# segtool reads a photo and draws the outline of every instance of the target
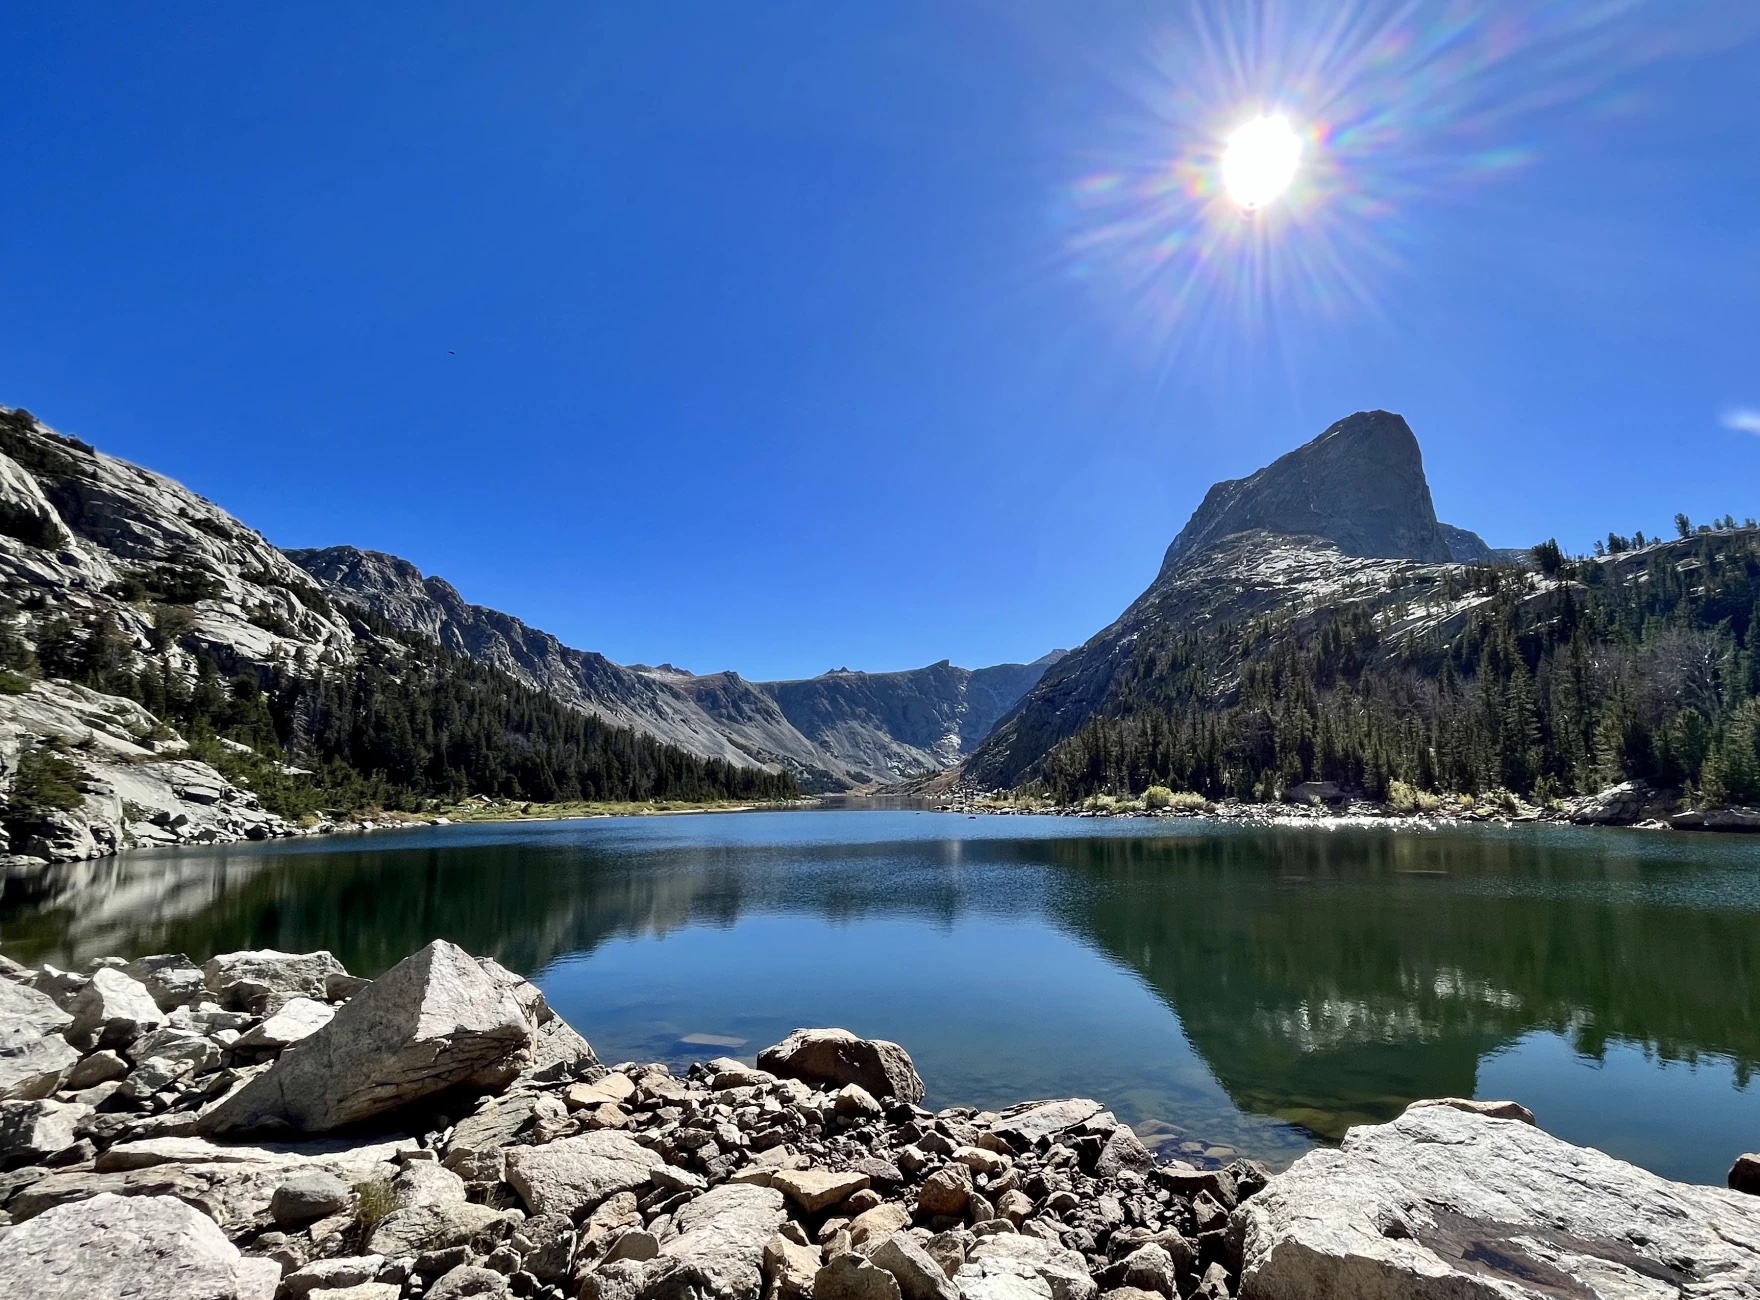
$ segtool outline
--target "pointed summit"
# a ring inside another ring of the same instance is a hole
[[[1348,554],[1444,562],[1451,560],[1449,543],[1435,512],[1416,439],[1403,417],[1383,410],[1354,413],[1332,425],[1314,440],[1294,450],[1249,477],[1217,483],[1167,551],[1162,570],[1163,577],[1225,536],[1253,530],[1326,538]]]

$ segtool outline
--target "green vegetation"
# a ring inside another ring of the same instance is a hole
[[[46,743],[40,743],[22,753],[19,760],[17,773],[10,795],[8,814],[10,820],[28,823],[38,820],[50,812],[73,810],[82,804],[82,796],[78,787],[79,771],[74,763]]]
[[[1170,627],[1141,636],[1112,687],[1108,709],[1046,756],[1031,775],[1058,802],[1164,786],[1217,798],[1270,799],[1300,780],[1332,780],[1382,799],[1396,793],[1415,809],[1440,791],[1478,795],[1501,789],[1541,801],[1633,778],[1681,788],[1707,805],[1760,801],[1760,539],[1753,532],[1700,532],[1618,562],[1536,555],[1561,581],[1543,595],[1529,592],[1530,574],[1509,566],[1476,566],[1407,602],[1477,602],[1436,632],[1392,642],[1362,602],[1303,619],[1287,612],[1198,633]],[[1621,555],[1636,544],[1615,535],[1602,550]]]
[[[289,817],[366,809],[416,810],[477,794],[535,803],[776,800],[797,793],[789,777],[696,757],[649,737],[582,713],[501,673],[361,615],[375,633],[355,663],[334,667],[279,665],[262,672],[242,670],[225,679],[212,657],[200,656],[193,682],[160,657],[139,660],[109,616],[82,625],[60,615],[41,627],[37,652],[43,672],[136,700],[184,733],[195,755],[256,792],[266,808]],[[188,629],[187,611],[173,604],[156,608],[154,643],[169,645]]]

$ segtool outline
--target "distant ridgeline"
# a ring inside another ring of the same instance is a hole
[[[1570,559],[1551,541],[1524,553],[1492,553],[1475,536],[1436,522],[1415,439],[1399,417],[1378,412],[1355,415],[1250,478],[1217,486],[1174,544],[1155,583],[1115,624],[1057,663],[966,764],[967,780],[986,787],[1029,786],[1063,800],[1161,785],[1220,798],[1273,799],[1294,783],[1323,779],[1385,799],[1396,781],[1416,791],[1479,793],[1502,789],[1537,798],[1592,791],[1631,778],[1682,788],[1705,805],[1760,801],[1760,656],[1760,529],[1730,519],[1699,529],[1677,516],[1677,540],[1611,537],[1592,556]],[[1480,558],[1454,564],[1463,545]]]
[[[0,409],[0,775],[6,823],[15,833],[76,808],[93,787],[117,785],[116,759],[139,766],[150,756],[199,759],[255,793],[267,810],[289,818],[320,809],[413,808],[430,799],[480,794],[522,800],[772,799],[798,792],[786,771],[696,754],[548,695],[505,672],[327,596],[313,579],[253,531],[179,485],[44,429],[26,411]],[[164,780],[199,784],[200,776],[171,767]],[[150,718],[122,707],[127,700],[144,706]],[[72,685],[39,691],[41,678]]]

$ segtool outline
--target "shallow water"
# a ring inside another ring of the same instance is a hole
[[[1760,1147],[1760,1099],[1749,1075],[1760,1055],[1760,844],[1739,839],[1537,827],[1337,830],[880,811],[827,811],[483,825],[125,856],[9,883],[0,906],[0,948],[13,958],[74,963],[100,954],[182,950],[197,959],[238,947],[330,948],[355,972],[372,975],[434,937],[447,937],[530,975],[606,1060],[747,1056],[799,1024],[837,1024],[907,1045],[938,1104],[995,1104],[1071,1093],[1099,1098],[1169,1151],[1228,1146],[1277,1164],[1426,1095],[1517,1096],[1552,1131],[1681,1179],[1720,1183],[1735,1153]]]

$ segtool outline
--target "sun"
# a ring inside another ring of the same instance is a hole
[[[1230,198],[1246,213],[1261,209],[1286,191],[1294,179],[1303,148],[1302,141],[1285,116],[1278,114],[1257,117],[1236,128],[1228,138],[1221,162],[1222,183]]]

